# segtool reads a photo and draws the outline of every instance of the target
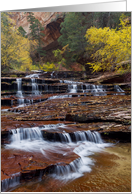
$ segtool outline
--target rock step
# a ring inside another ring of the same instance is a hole
[[[17,150],[13,151],[7,150],[2,150],[1,155],[2,160],[1,161],[1,167],[2,171],[1,178],[1,189],[2,191],[6,191],[16,184],[17,185],[23,182],[23,181],[27,181],[36,178],[42,179],[44,175],[45,174],[49,173],[53,173],[56,167],[57,166],[61,166],[65,167],[70,165],[71,162],[75,161],[77,165],[81,158],[70,149],[66,148],[62,148],[61,151],[63,152],[57,154],[53,152],[47,153],[45,153],[49,155],[46,157],[47,155],[44,156],[42,153],[30,152],[29,153],[24,151]],[[64,153],[68,153],[66,154],[64,156]]]
[[[128,126],[113,122],[109,122],[109,124],[104,122],[97,122],[97,123],[77,124],[66,124],[68,125],[61,124],[53,125],[55,124],[47,125],[40,125],[37,129],[41,131],[42,136],[46,141],[67,143],[70,142],[75,142],[87,140],[88,141],[99,141],[101,140],[97,138],[99,138],[95,132],[96,131],[100,133],[104,140],[105,139],[117,139],[121,141],[125,141],[130,142],[131,136],[130,137],[131,129],[130,125],[128,125]],[[15,131],[15,129],[12,131],[3,131],[1,132],[1,136],[2,144],[9,143],[10,143],[12,136]],[[27,138],[29,132],[30,135],[30,130],[32,131],[33,128],[19,128],[21,129],[16,129],[16,133],[18,133],[18,140],[20,134],[25,134],[21,137],[25,138],[23,137]],[[119,136],[117,135],[118,133],[119,135]]]

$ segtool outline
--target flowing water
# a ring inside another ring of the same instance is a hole
[[[19,105],[24,104],[24,97],[22,93],[22,78],[18,78],[16,79],[17,85],[17,92],[16,96],[18,97],[18,103]]]
[[[22,87],[22,78],[18,78],[16,79],[17,85],[17,91],[16,95],[18,99],[17,98],[18,106],[18,107],[22,107],[28,105],[26,104],[31,104],[33,103],[33,99],[31,99],[25,98],[27,97],[23,94]],[[31,79],[32,91],[32,96],[37,96],[41,95],[41,91],[40,93],[38,86],[37,81],[35,78],[35,77],[38,78],[39,78],[39,74],[30,74],[32,75],[27,75],[26,77]],[[13,101],[11,103],[13,106]]]
[[[46,163],[53,163],[54,167],[51,172],[45,175],[40,169],[39,179],[33,180],[27,183],[21,182],[20,173],[13,175],[11,179],[6,179],[2,181],[2,191],[17,191],[30,192],[34,191],[37,192],[60,192],[67,191],[71,192],[88,191],[107,191],[106,186],[101,190],[102,185],[103,183],[100,184],[97,180],[96,175],[98,176],[98,168],[99,166],[101,176],[105,183],[109,185],[110,181],[106,182],[104,177],[107,177],[107,174],[103,174],[103,169],[107,171],[109,169],[101,167],[106,163],[114,168],[116,164],[112,160],[110,156],[111,149],[116,150],[117,145],[110,143],[104,142],[99,133],[95,131],[92,132],[88,130],[83,131],[81,128],[76,131],[68,132],[64,129],[69,127],[64,124],[58,123],[60,124],[44,125],[40,127],[24,128],[18,128],[10,130],[9,143],[4,145],[3,149],[8,151],[12,153],[19,152],[35,155],[39,154],[40,158],[41,156]],[[68,98],[72,98],[75,93],[89,93],[94,96],[103,96],[107,95],[107,88],[101,85],[96,85],[79,82],[72,81],[68,80],[60,80],[60,83],[64,83],[68,84],[67,93],[63,95],[54,95],[46,99],[48,100]],[[22,89],[22,81],[21,77],[16,79],[17,85],[17,91],[16,95],[18,98],[18,102],[19,106],[24,105],[27,103],[31,104],[32,100],[28,100],[24,95]],[[37,96],[41,95],[37,82],[35,78],[39,78],[39,74],[32,74],[32,75],[25,76],[31,79],[32,91],[32,96]],[[118,86],[114,86],[114,95],[121,94],[119,95],[123,95],[126,93]],[[45,91],[49,92],[50,88],[45,84]],[[112,157],[118,160],[115,155],[118,155],[119,158],[118,150]],[[55,77],[54,76],[54,72],[51,73],[51,78]],[[66,161],[62,158],[66,156]],[[94,186],[94,178],[95,180],[95,189]],[[73,155],[76,158],[72,159]],[[108,163],[107,158],[110,158]],[[93,177],[93,180],[88,177]],[[114,172],[110,175],[113,176]],[[115,186],[116,189],[119,185]],[[61,159],[61,162],[58,160]],[[65,163],[65,165],[61,165]],[[123,190],[127,190],[126,188]]]
[[[47,125],[39,127],[27,128],[19,128],[12,130],[11,129],[10,139],[10,143],[5,145],[5,149],[10,150],[22,150],[31,153],[35,154],[35,152],[38,153],[46,158],[51,160],[52,162],[52,155],[57,158],[59,153],[63,156],[64,156],[69,154],[69,150],[73,150],[73,151],[77,156],[78,154],[78,159],[76,159],[64,166],[59,165],[55,165],[53,172],[49,175],[52,179],[63,180],[66,182],[70,180],[73,180],[83,176],[85,172],[89,173],[92,169],[92,166],[94,166],[94,160],[92,160],[89,156],[93,156],[95,152],[100,152],[106,147],[112,146],[113,144],[103,142],[98,132],[83,131],[78,131],[71,134],[70,133],[66,133],[64,129],[66,125],[62,124],[58,124],[56,125]],[[58,129],[58,127],[62,128],[61,131],[63,128],[63,133],[58,133],[59,135],[59,143],[55,136],[54,137],[54,142],[48,140],[43,137],[42,132],[44,130],[52,131],[56,129]],[[14,187],[16,181],[16,185],[18,185],[19,179],[18,177],[17,179],[13,179],[12,181],[14,180],[13,186],[9,183],[7,188],[10,189],[10,187]],[[5,187],[6,183],[4,182],[2,187],[4,191]]]
[[[31,153],[39,152],[41,154],[46,158],[52,160],[52,154],[58,155],[58,153],[63,155],[70,154],[63,148],[73,149],[73,152],[77,154],[80,157],[69,164],[64,166],[57,164],[51,173],[44,176],[42,172],[37,179],[23,183],[20,182],[20,178],[21,177],[17,176],[11,180],[6,180],[2,186],[3,190],[9,191],[20,192],[18,191],[27,192],[88,192],[102,192],[117,191],[121,192],[126,191],[130,192],[130,185],[131,179],[130,170],[131,163],[130,152],[131,148],[130,144],[118,144],[116,145],[108,143],[103,142],[103,141],[98,133],[94,133],[88,132],[87,136],[89,139],[88,141],[85,133],[76,132],[76,142],[73,142],[69,134],[65,133],[61,134],[62,142],[53,142],[47,141],[42,137],[41,130],[46,129],[50,130],[58,126],[53,125],[50,129],[50,125],[39,128],[33,128],[12,130],[12,139],[10,144],[6,145],[6,149],[25,150]],[[125,182],[124,179],[124,175],[125,177]]]
[[[32,95],[39,96],[37,95],[41,95],[41,93],[38,88],[38,84],[36,82],[35,78],[31,78],[32,84]]]
[[[53,99],[62,98],[71,98],[72,96],[72,94],[74,94],[78,92],[84,93],[84,95],[87,93],[89,93],[94,96],[103,96],[107,95],[107,88],[102,85],[86,84],[82,82],[73,81],[69,80],[60,80],[60,83],[64,83],[68,84],[68,86],[67,93],[71,93],[70,94],[58,95],[54,95],[48,98],[49,100]],[[32,104],[33,103],[33,99],[29,99],[24,96],[22,89],[22,78],[18,78],[16,79],[17,85],[17,91],[16,95],[18,99],[18,107],[24,106],[28,104]],[[40,93],[39,87],[37,83],[37,79],[34,78],[39,78],[39,75],[41,74],[30,74],[32,75],[27,75],[26,77],[31,79],[32,91],[32,96],[41,96],[41,91]],[[114,85],[114,92],[117,92],[112,94],[116,95],[120,94],[121,95],[125,95],[124,89],[123,91],[118,85]],[[49,86],[45,84],[44,86],[45,92],[49,93],[50,92],[52,91],[53,94],[52,86]],[[54,70],[51,74],[51,78],[53,78]],[[13,99],[11,103],[13,106]],[[80,94],[78,94],[78,97],[80,97]],[[58,90],[59,92],[59,88],[58,86]]]

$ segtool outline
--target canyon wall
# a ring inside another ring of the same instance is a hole
[[[62,21],[63,23],[64,13],[65,12],[33,12],[36,19],[38,19],[44,28],[44,30],[43,32],[45,35],[42,40],[43,42],[43,49],[47,51],[46,52],[45,62],[55,60],[53,55],[52,52],[52,51],[58,49],[56,48],[61,48],[58,43],[57,40],[61,34],[60,31],[60,25]],[[18,27],[22,26],[25,31],[26,31],[27,35],[30,33],[30,28],[29,30],[30,24],[27,20],[27,17],[28,13],[22,12],[12,12],[11,17],[15,22],[17,27]]]

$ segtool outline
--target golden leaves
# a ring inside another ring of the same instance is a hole
[[[22,36],[19,32],[12,24],[10,20],[9,16],[3,13],[1,19],[2,32],[1,33],[1,54],[2,66],[6,66],[15,67],[16,69],[21,67],[22,65],[23,67],[23,71],[25,68],[29,68],[30,70],[30,66],[32,63],[32,59],[31,61],[29,50],[30,52],[30,43],[28,39]]]
[[[107,70],[112,70],[115,68],[116,70],[116,64],[121,62],[124,61],[130,60],[131,56],[131,25],[126,25],[126,22],[122,21],[122,17],[120,20],[121,22],[121,26],[122,26],[119,30],[115,29],[110,29],[109,27],[101,28],[97,29],[96,27],[91,27],[91,28],[87,30],[85,37],[87,40],[88,45],[86,49],[87,49],[87,52],[91,53],[91,56],[94,62],[92,63],[87,63],[92,67],[94,71]],[[129,65],[125,67],[126,69],[130,68],[130,65]]]

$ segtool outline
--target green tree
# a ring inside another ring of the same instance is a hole
[[[84,52],[86,44],[86,41],[84,35],[85,35],[88,24],[88,20],[86,19],[89,14],[90,13],[72,12],[70,13],[68,13],[65,18],[64,21],[61,25],[61,34],[63,34],[59,37],[58,41],[63,47],[67,45],[68,45],[69,49],[69,52],[66,52],[65,55],[66,58],[71,60],[72,61],[76,61],[79,55],[80,55]]]
[[[89,66],[85,64],[89,61],[92,62],[91,53],[87,52],[86,48],[88,45],[88,43],[86,40],[85,33],[86,35],[86,30],[90,28],[91,26],[95,26],[96,28],[105,27],[115,28],[119,28],[119,17],[120,17],[122,13],[120,12],[73,12],[69,12],[71,13],[67,13],[64,19],[64,21],[61,25],[61,35],[58,40],[59,44],[63,47],[67,45],[68,45],[68,49],[65,51],[64,56],[65,57],[68,64],[72,61],[76,61],[84,65],[86,70],[89,70]],[[130,13],[125,13],[125,15],[130,15]],[[90,47],[92,46],[90,45],[88,46]]]
[[[45,56],[45,51],[43,49],[42,44],[43,46],[42,38],[45,36],[43,32],[42,34],[42,32],[44,29],[39,21],[39,20],[34,17],[34,13],[30,12],[28,12],[28,14],[27,19],[30,24],[30,28],[29,26],[30,30],[29,39],[30,39],[37,42],[37,45],[35,50],[38,54],[39,62],[41,62],[41,57]],[[31,50],[34,50],[34,45],[31,45]]]
[[[24,30],[22,26],[21,25],[18,29],[18,30],[21,34],[23,37],[28,37],[26,35],[26,31]]]

